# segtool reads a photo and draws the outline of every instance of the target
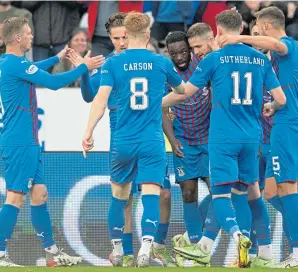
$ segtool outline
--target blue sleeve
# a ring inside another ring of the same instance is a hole
[[[108,59],[104,64],[102,67],[101,72],[101,77],[100,86],[107,86],[114,87],[114,79],[112,71],[111,59]]]
[[[47,72],[43,70],[38,68],[37,66],[32,63],[28,62],[22,62],[20,61],[15,63],[14,71],[16,76],[21,79],[37,85],[45,87],[53,90],[57,90],[73,82],[78,78],[84,73],[88,71],[88,67],[84,64],[79,65],[78,67],[70,71],[60,74],[52,75]]]
[[[209,81],[210,81],[213,73],[214,65],[213,55],[212,53],[206,57],[202,60],[200,61],[197,67],[189,81],[192,84],[198,88],[203,90],[203,88],[207,86]]]
[[[166,64],[167,79],[167,83],[172,87],[176,87],[180,85],[182,82],[182,80],[180,76],[176,70],[173,64],[169,59],[165,58]]]
[[[288,52],[287,55],[291,55],[293,51],[294,46],[293,41],[293,40],[287,37],[284,37],[280,39],[280,42],[284,43],[287,47],[288,48]]]
[[[58,57],[59,56],[55,56],[50,58],[49,58],[45,60],[33,63],[40,69],[45,70],[46,70],[55,65],[60,61]]]
[[[265,73],[264,84],[266,87],[266,91],[269,91],[278,87],[280,87],[280,85],[279,81],[277,77],[270,61],[266,59],[266,69]]]
[[[81,82],[81,93],[83,98],[85,102],[89,103],[92,102],[97,93],[100,86],[100,81],[101,77],[100,74],[101,70],[100,68],[98,69],[94,69],[90,79],[89,72],[83,74]]]

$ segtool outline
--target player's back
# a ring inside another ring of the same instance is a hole
[[[127,49],[127,50],[109,59],[107,65],[108,69],[112,68],[114,83],[114,89],[117,101],[117,114],[118,118],[116,127],[115,140],[116,143],[133,143],[144,142],[153,140],[158,141],[164,141],[162,129],[162,115],[161,106],[165,83],[168,81],[169,73],[175,73],[180,81],[176,86],[180,84],[181,80],[178,74],[173,70],[173,66],[169,60],[164,57],[151,52],[146,49]],[[109,73],[111,71],[103,70],[101,74]],[[101,85],[105,84],[103,81]]]
[[[2,102],[2,111],[4,111],[3,122],[3,128],[0,139],[0,145],[5,146],[37,145],[39,144],[38,139],[38,121],[37,106],[35,86],[28,82],[17,77],[19,66],[28,61],[24,57],[20,57],[10,54],[3,54],[0,58],[0,94]],[[28,74],[36,72],[37,68],[33,65],[26,70],[27,75]]]
[[[274,116],[274,123],[287,123],[298,124],[298,42],[290,37],[283,37],[280,41],[286,44],[288,49],[287,55],[281,56],[274,52],[271,52],[271,62],[280,82],[282,88],[287,98],[287,102],[285,106],[277,112]]]
[[[266,82],[268,68],[272,70],[271,65],[267,57],[256,50],[243,44],[236,45],[229,45],[220,50],[211,53],[208,57],[211,62],[215,63],[215,68],[212,77],[212,87],[213,91],[212,100],[213,108],[211,114],[210,137],[209,141],[215,143],[225,142],[230,143],[259,143],[262,133],[260,121],[262,111],[263,91],[263,86]]]

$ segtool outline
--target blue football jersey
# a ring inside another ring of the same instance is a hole
[[[271,63],[265,55],[252,48],[242,44],[237,44],[227,46],[210,54],[200,62],[190,81],[194,85],[199,88],[203,88],[211,79],[212,93],[212,108],[210,120],[209,143],[259,143],[262,135],[261,120],[263,96],[263,84],[268,91],[280,86],[277,77],[273,70]]]
[[[285,106],[277,112],[274,116],[274,123],[285,123],[298,124],[298,42],[292,38],[288,37],[284,37],[279,40],[287,46],[288,52],[286,56],[281,56],[274,52],[271,52],[271,59],[273,67],[279,79],[282,88],[287,98],[287,102]]]
[[[51,89],[56,90],[71,83],[88,70],[87,66],[83,64],[71,71],[55,75],[51,75],[42,69],[48,67],[49,62],[45,61],[33,64],[24,57],[8,54],[3,54],[0,58],[0,93],[2,105],[3,123],[3,128],[0,137],[0,146],[12,146],[39,145],[38,134],[38,112],[36,95],[35,84]]]
[[[112,86],[115,93],[117,104],[117,122],[115,136],[115,143],[122,144],[136,143],[154,140],[160,141],[164,141],[162,126],[162,111],[161,107],[164,90],[164,85],[167,83],[173,87],[179,86],[182,81],[179,75],[176,71],[171,61],[164,57],[151,52],[146,49],[129,49],[108,59],[102,68],[101,75],[101,86]]]

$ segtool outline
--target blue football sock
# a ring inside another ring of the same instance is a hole
[[[124,211],[128,201],[128,199],[123,200],[113,197],[112,198],[108,214],[108,227],[109,231],[110,239],[121,239],[123,234],[125,222]]]
[[[231,200],[232,199],[223,197],[221,198],[214,198],[213,201],[214,209],[218,223],[226,232],[232,235],[237,231],[240,231],[236,220],[236,215],[234,209],[233,209]]]
[[[9,204],[4,204],[1,210],[0,215],[0,251],[5,251],[6,249],[6,244],[7,240],[11,238],[14,229],[17,221],[17,219],[19,212],[19,208]]]
[[[288,229],[289,234],[291,238],[292,245],[293,249],[298,247],[298,215],[298,204],[297,206],[298,200],[298,195],[296,192],[295,194],[285,195],[287,196],[280,197],[280,199],[284,212],[284,217],[283,217],[286,221],[286,222]]]
[[[204,236],[209,238],[210,239],[215,240],[220,230],[220,226],[216,218],[214,207],[212,199],[209,205],[208,213],[205,221],[204,230]]]
[[[44,248],[47,248],[52,246],[56,244],[55,243],[53,236],[52,225],[49,212],[48,210],[47,203],[37,206],[32,206],[31,204],[31,218],[32,224],[37,234],[37,235],[41,241]]]
[[[268,202],[278,211],[282,214],[283,214],[283,210],[280,200],[280,199],[277,195],[273,197],[269,199],[268,198]]]
[[[160,223],[156,234],[155,241],[156,243],[161,244],[165,244],[165,241],[167,237],[169,227],[169,223]]]
[[[275,209],[281,213],[283,220],[283,230],[287,238],[289,244],[291,245],[291,239],[287,225],[287,220],[285,218],[285,213],[284,213],[280,198],[277,195],[269,199],[268,200],[268,201]]]
[[[155,238],[159,226],[160,216],[160,207],[159,209],[160,196],[156,195],[142,195],[143,213],[141,225],[142,229],[142,236],[152,236]]]
[[[208,195],[204,197],[204,198],[199,204],[199,208],[201,216],[201,218],[204,226],[204,224],[205,220],[207,216],[210,202],[212,198],[211,194],[208,194]]]
[[[197,201],[191,203],[183,203],[184,221],[187,232],[191,243],[196,243],[201,239],[202,235],[202,229],[203,231],[202,225],[203,225],[201,216]]]
[[[249,201],[249,205],[251,210],[253,221],[252,226],[253,224],[253,228],[256,233],[257,242],[258,246],[267,245],[271,244],[270,225],[270,220],[268,212],[262,197],[260,197],[257,199]]]
[[[238,195],[234,193],[233,192],[231,198],[235,211],[238,225],[240,229],[240,230],[245,236],[250,237],[251,228],[252,222],[252,218],[251,211],[248,204],[248,199],[247,194]]]
[[[134,254],[133,247],[133,238],[132,233],[123,233],[122,238],[122,243],[124,255],[132,255]]]

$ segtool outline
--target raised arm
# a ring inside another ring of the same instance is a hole
[[[91,79],[88,72],[83,74],[82,76],[81,85],[81,93],[83,98],[85,102],[89,103],[92,102],[97,93],[100,86],[100,78],[101,80],[100,73],[100,69],[94,69],[92,73]]]

